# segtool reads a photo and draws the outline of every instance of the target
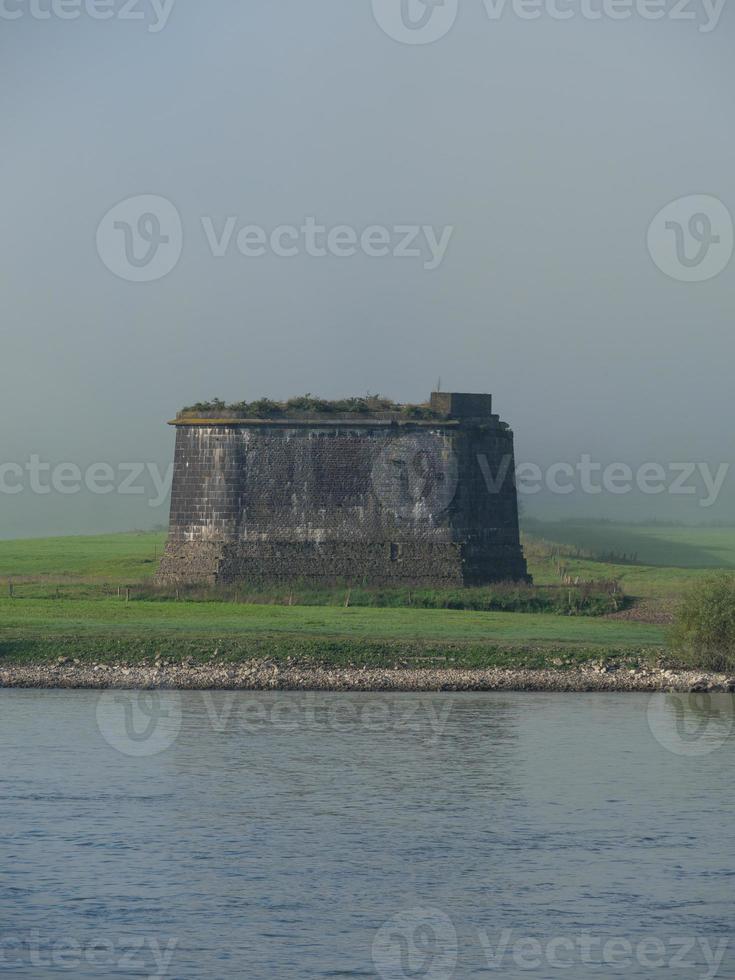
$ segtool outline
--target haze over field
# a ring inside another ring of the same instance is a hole
[[[423,400],[440,377],[444,390],[489,391],[515,431],[517,459],[546,469],[554,463],[625,463],[633,472],[633,490],[585,493],[579,478],[558,477],[572,492],[551,492],[548,481],[520,499],[527,514],[697,521],[735,519],[731,472],[718,483],[718,467],[732,459],[733,261],[704,281],[684,281],[647,233],[657,213],[672,200],[706,194],[734,213],[733,12],[690,3],[691,19],[645,19],[634,4],[627,19],[590,19],[573,3],[570,19],[555,19],[543,5],[536,20],[524,20],[510,7],[495,21],[480,0],[461,1],[455,24],[431,44],[404,44],[389,35],[391,0],[355,1],[202,4],[178,0],[162,19],[151,4],[139,3],[143,20],[38,17],[24,4],[6,5],[21,16],[0,21],[3,205],[0,463],[15,465],[0,496],[0,537],[150,527],[167,521],[167,497],[155,483],[173,457],[173,433],[164,423],[181,406],[203,398],[282,398],[308,391],[328,397],[379,392],[404,401]],[[121,278],[110,250],[126,228],[155,240],[155,225],[136,226],[130,211],[105,219],[114,205],[143,194],[166,198],[181,222],[182,248],[167,275],[145,282]],[[26,469],[33,456],[43,465],[109,463],[115,474],[111,493],[72,492],[73,474],[44,493],[51,471]],[[680,212],[670,225],[683,228],[687,269],[707,228]],[[664,465],[667,490],[643,494],[637,477],[644,462]],[[671,463],[707,463],[686,481],[695,492],[671,493]],[[712,218],[713,254],[729,245],[721,210],[705,203],[694,210]],[[120,463],[156,464],[133,483],[142,493],[120,493]],[[416,226],[410,254],[401,256],[402,226]],[[311,218],[318,227],[349,230],[308,240]]]

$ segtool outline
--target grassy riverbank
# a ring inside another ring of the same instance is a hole
[[[98,659],[119,658],[136,661],[163,656],[207,661],[213,657],[232,659],[266,656],[282,658],[309,656],[334,663],[384,663],[394,660],[415,662],[424,658],[449,657],[463,666],[520,662],[541,666],[561,657],[575,662],[606,654],[629,656],[642,649],[660,650],[664,634],[659,626],[642,623],[555,615],[423,609],[313,607],[211,602],[197,603],[159,601],[19,599],[0,599],[0,657],[6,661],[39,657],[46,659],[61,655]]]
[[[530,569],[540,589],[520,597],[542,611],[524,612],[497,611],[493,590],[465,590],[461,596],[418,590],[387,595],[363,590],[300,590],[287,586],[235,591],[222,600],[209,595],[176,599],[155,593],[150,584],[166,540],[163,533],[145,533],[0,542],[0,663],[50,662],[62,656],[86,662],[148,663],[157,659],[236,662],[253,658],[344,665],[446,665],[473,667],[570,667],[600,659],[624,663],[659,658],[665,653],[666,619],[682,588],[714,566],[706,564],[699,568],[638,564],[632,556],[596,554],[594,547],[606,548],[615,535],[608,525],[539,525],[525,543]],[[628,528],[617,537],[628,542],[655,539],[650,556],[665,555],[688,562],[696,552],[727,567],[735,562],[735,530],[706,529],[686,528]],[[591,582],[615,583],[631,597],[632,609],[609,616],[610,608],[567,609],[564,603]],[[459,603],[468,608],[428,608]],[[578,537],[590,526],[589,538]]]

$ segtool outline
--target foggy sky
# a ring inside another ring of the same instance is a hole
[[[3,282],[0,431],[3,461],[24,464],[32,454],[52,463],[170,462],[174,432],[164,424],[180,406],[202,398],[283,398],[308,391],[328,398],[377,391],[401,401],[424,400],[440,376],[443,390],[493,392],[496,410],[515,430],[517,458],[544,466],[589,454],[601,462],[729,461],[732,457],[733,262],[708,282],[679,282],[659,270],[645,248],[648,224],[666,203],[693,193],[718,197],[735,215],[732,10],[708,33],[693,20],[587,20],[578,11],[569,19],[489,18],[481,0],[460,0],[459,17],[447,35],[425,46],[400,44],[380,29],[368,0],[218,0],[214,3],[177,0],[165,28],[153,34],[147,21],[34,19],[20,0],[5,1],[24,16],[0,22],[3,224],[0,268]],[[454,227],[440,267],[428,271],[417,258],[274,256],[212,255],[200,219],[208,216],[219,230],[229,215],[269,230],[314,216],[323,225]],[[159,281],[133,283],[114,276],[98,255],[95,236],[101,219],[118,202],[142,193],[167,197],[180,213],[185,240],[179,264]],[[149,527],[167,520],[167,506],[150,508],[146,496],[39,493],[0,494],[0,537]],[[735,516],[731,486],[714,507],[702,510],[694,497],[540,494],[523,502],[525,513],[703,520]]]

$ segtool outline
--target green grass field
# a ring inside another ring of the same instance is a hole
[[[150,631],[197,634],[223,637],[246,633],[296,633],[300,635],[339,636],[353,639],[367,636],[398,640],[423,639],[437,641],[454,640],[468,642],[495,640],[499,642],[552,642],[556,644],[600,643],[605,645],[661,643],[661,629],[652,625],[625,621],[539,614],[480,612],[457,610],[393,608],[346,608],[331,606],[294,606],[207,602],[202,603],[127,601],[114,599],[84,600],[4,599],[0,600],[0,621],[3,629],[69,632],[133,631],[140,634]]]
[[[424,609],[309,607],[209,602],[204,603],[130,601],[122,599],[71,600],[2,598],[0,604],[0,662],[51,661],[61,654],[88,660],[150,661],[157,656],[203,661],[215,656],[221,659],[240,660],[252,657],[304,658],[338,664],[424,664],[428,660],[451,660],[454,664],[543,666],[556,659],[571,664],[597,657],[633,659],[644,650],[651,654],[660,652],[664,635],[658,626],[633,622],[537,614],[493,613]]]
[[[287,586],[264,602],[178,601],[136,599],[134,587],[150,583],[165,542],[165,534],[144,532],[100,536],[0,541],[0,658],[6,662],[21,659],[49,659],[60,654],[133,660],[159,655],[204,657],[295,656],[327,657],[330,662],[390,662],[448,658],[459,663],[507,663],[539,665],[606,655],[632,656],[639,652],[662,652],[666,633],[660,625],[631,619],[443,609],[343,607],[336,605],[287,605]],[[537,584],[559,585],[561,580],[619,580],[628,594],[646,600],[673,602],[685,587],[714,567],[735,568],[735,529],[535,523],[533,536],[524,537],[530,570]],[[589,556],[613,552],[617,556],[627,549],[650,564],[598,560]],[[132,602],[125,600],[130,585]]]
[[[714,569],[735,569],[735,527],[706,528],[654,525],[633,525],[537,522],[533,521],[523,538],[530,569],[537,584],[550,584],[558,581],[557,562],[549,553],[550,545],[556,545],[569,576],[584,579],[615,579],[629,595],[641,598],[675,599],[694,582],[710,574]]]
[[[554,523],[533,521],[528,524],[533,535],[582,550],[595,556],[624,555],[643,565],[684,569],[735,568],[735,527],[697,527],[654,525],[631,525],[607,523],[569,522]]]
[[[558,584],[559,576],[546,543],[557,543],[562,550],[562,559],[571,576],[589,580],[619,579],[632,596],[674,596],[694,580],[714,568],[735,568],[735,528],[698,528],[578,523],[533,522],[533,535],[524,535],[529,568],[537,584]],[[150,532],[121,534],[0,541],[0,585],[13,581],[18,586],[23,583],[74,583],[116,586],[151,581],[166,540],[166,533]],[[575,556],[577,550],[586,554],[638,554],[638,561],[633,564]]]
[[[0,582],[12,581],[19,583],[25,580],[53,582],[78,581],[117,584],[150,580],[153,576],[166,541],[166,533],[148,532],[94,536],[63,537],[0,541]]]

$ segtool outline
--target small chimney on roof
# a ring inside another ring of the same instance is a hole
[[[486,418],[492,414],[492,394],[448,392],[435,391],[431,393],[430,405],[433,410],[448,417],[459,418]]]

